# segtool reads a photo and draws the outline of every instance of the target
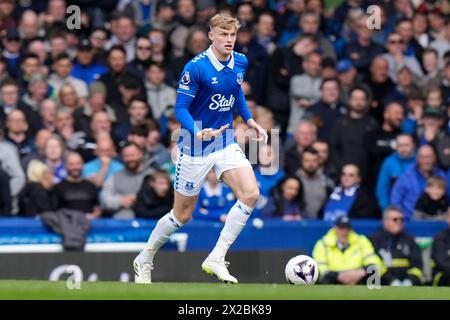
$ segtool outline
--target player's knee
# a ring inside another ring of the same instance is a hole
[[[246,204],[247,205],[253,208],[254,207],[256,206],[256,203],[259,198],[260,194],[259,190],[257,189],[254,190],[245,192],[244,192],[241,197],[240,200]]]
[[[192,211],[190,210],[176,210],[178,211],[174,211],[173,213],[178,220],[182,223],[185,224],[189,222],[191,220],[192,216]]]

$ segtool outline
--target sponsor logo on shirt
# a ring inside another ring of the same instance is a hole
[[[221,112],[225,111],[229,111],[232,106],[234,105],[235,98],[232,94],[228,100],[225,95],[219,94],[214,94],[211,98],[211,102],[212,102],[209,106],[210,111],[211,110],[215,110],[220,109],[217,111]]]

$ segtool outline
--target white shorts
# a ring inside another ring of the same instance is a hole
[[[193,196],[198,195],[210,169],[214,169],[217,179],[221,180],[222,173],[228,170],[240,167],[248,167],[252,168],[250,163],[236,142],[221,150],[211,153],[208,155],[203,157],[199,156],[195,157],[179,152],[178,153],[174,186],[176,191],[186,196]]]

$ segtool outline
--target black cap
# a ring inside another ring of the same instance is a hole
[[[425,109],[423,116],[423,117],[427,117],[443,119],[446,116],[444,111],[440,108],[436,107],[426,106]]]
[[[6,30],[5,39],[8,40],[20,40],[20,35],[18,29],[14,28],[13,28]]]
[[[90,51],[92,48],[92,46],[89,40],[90,39],[81,39],[78,44],[77,49],[80,51]]]
[[[346,216],[342,216],[338,218],[335,223],[336,227],[341,228],[346,228],[351,229],[352,227],[352,225],[350,219]]]

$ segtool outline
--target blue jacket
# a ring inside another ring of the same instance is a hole
[[[229,187],[222,183],[220,183],[219,190],[218,194],[213,194],[214,191],[210,188],[209,184],[206,182],[202,187],[200,191],[195,211],[193,213],[193,219],[211,220],[220,221],[221,214],[228,214],[229,211],[233,206],[236,200],[232,191]],[[201,212],[200,209],[206,210],[206,212]]]
[[[106,67],[98,64],[92,64],[85,66],[81,65],[76,60],[73,64],[71,75],[74,77],[84,81],[88,86],[94,81],[98,79],[101,75],[102,75],[109,71]]]
[[[389,203],[389,199],[392,187],[396,179],[402,175],[406,170],[409,167],[415,163],[415,156],[410,157],[405,159],[400,158],[397,152],[395,152],[387,157],[383,162],[378,176],[376,187],[376,196],[378,204],[382,211]]]
[[[390,198],[390,203],[399,207],[402,209],[405,216],[405,219],[410,220],[412,216],[416,203],[422,193],[425,189],[426,185],[426,179],[418,170],[416,165],[410,167],[405,171],[403,175],[398,178],[393,187]],[[433,174],[435,176],[439,176],[446,179],[446,175],[440,168],[436,168]]]

